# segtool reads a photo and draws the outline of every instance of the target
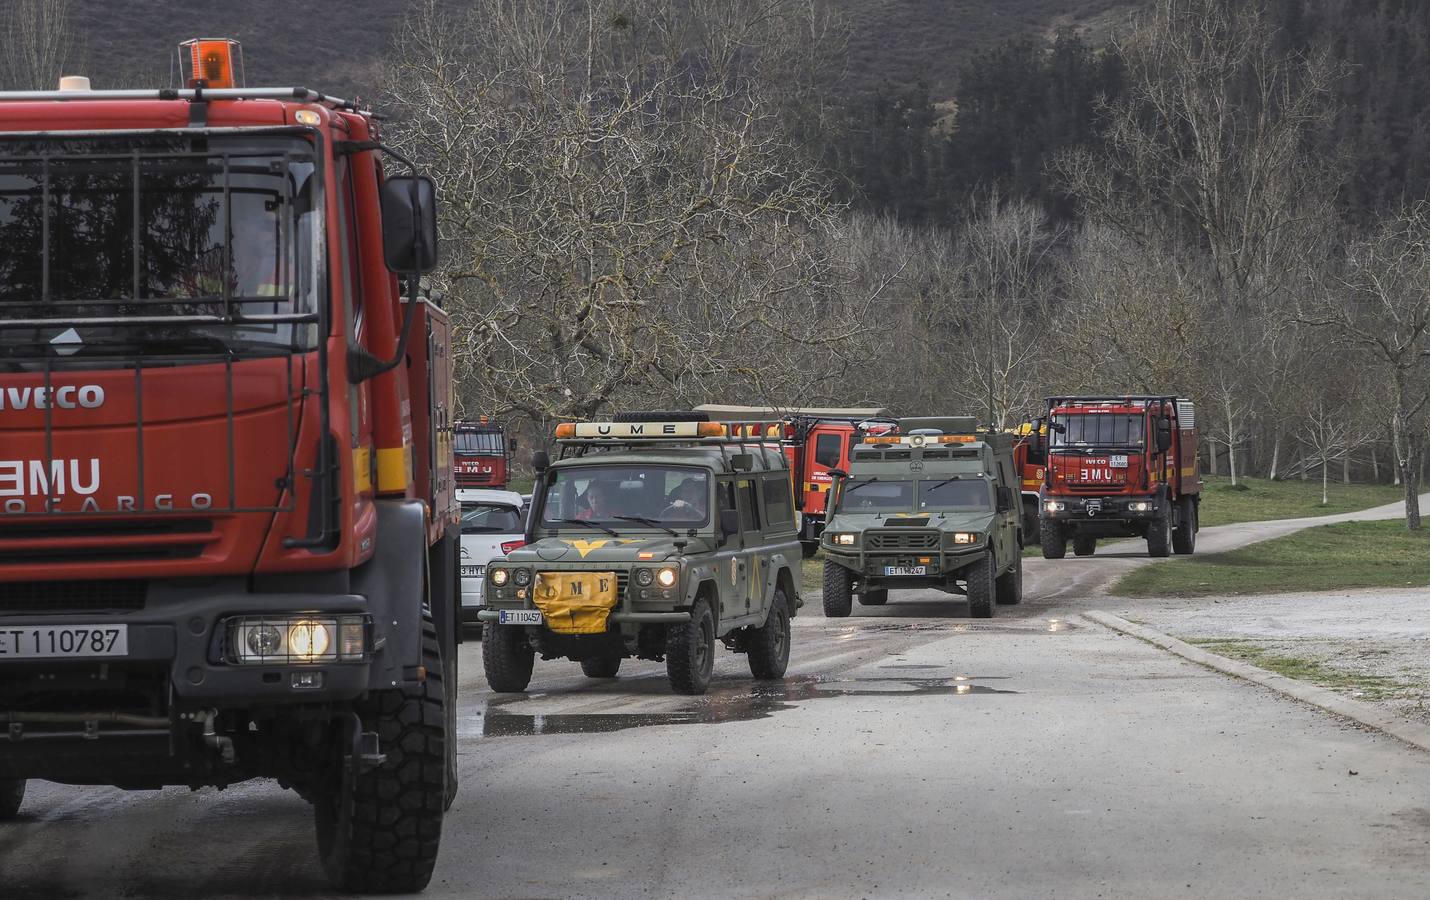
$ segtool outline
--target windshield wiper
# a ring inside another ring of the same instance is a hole
[[[548,520],[548,524],[556,524],[579,525],[597,528],[609,534],[614,537],[619,537],[619,533],[608,526],[595,521],[569,518],[561,518],[563,519]]]
[[[952,482],[960,480],[958,477],[951,477],[932,484],[934,485],[926,485],[922,486],[924,490],[929,491],[937,489]]]
[[[618,520],[636,522],[650,527],[659,528],[666,531],[673,536],[678,536],[678,532],[660,522],[650,518],[642,516],[626,515],[612,517]]]
[[[880,479],[874,477],[845,489],[844,494],[849,494],[871,484],[877,483]]]

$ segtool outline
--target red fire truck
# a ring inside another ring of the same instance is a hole
[[[1013,450],[1015,466],[1020,475],[1020,488],[1022,504],[1023,541],[1025,546],[1038,541],[1040,532],[1041,488],[1044,480],[1047,457],[1047,422],[1040,416],[1029,420],[1013,431]]]
[[[140,789],[276,778],[314,804],[320,863],[338,890],[400,892],[425,888],[436,860],[444,810],[455,796],[454,738],[459,518],[453,495],[449,416],[452,400],[448,316],[417,293],[418,276],[436,263],[435,188],[383,145],[374,119],[351,103],[301,88],[249,89],[237,77],[237,42],[200,39],[181,48],[186,88],[90,92],[84,79],[67,79],[59,92],[0,93],[0,724],[0,819],[16,815],[28,779]]]
[[[833,483],[830,470],[847,470],[851,451],[860,433],[884,434],[895,429],[896,423],[888,410],[881,408],[776,408],[706,404],[695,407],[695,411],[705,413],[711,421],[724,422],[758,423],[767,436],[780,436],[790,462],[800,520],[800,540],[804,555],[809,558],[817,551],[824,524],[828,494]],[[745,424],[746,431],[756,426]]]
[[[1199,472],[1195,410],[1191,400],[1168,396],[1090,396],[1049,398],[1047,411],[1048,445],[1043,485],[1040,534],[1043,556],[1049,559],[1063,559],[1070,540],[1077,556],[1093,555],[1098,537],[1145,537],[1150,557],[1194,553],[1202,479]]]
[[[458,421],[453,427],[453,447],[456,487],[506,490],[510,475],[510,463],[515,447],[509,444],[503,427],[482,416],[478,421]]]

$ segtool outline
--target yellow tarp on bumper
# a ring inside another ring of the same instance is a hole
[[[545,618],[547,626],[555,633],[573,635],[600,634],[605,632],[610,611],[618,601],[616,573],[608,572],[546,572],[537,574],[532,599]]]

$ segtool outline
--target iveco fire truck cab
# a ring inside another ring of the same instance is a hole
[[[459,489],[483,489],[506,490],[510,475],[510,461],[515,447],[509,445],[504,429],[484,416],[478,420],[456,422],[453,428],[453,445],[456,485]]]
[[[138,789],[229,784],[256,777],[273,777],[314,803],[321,865],[339,890],[420,891],[433,873],[444,808],[455,797],[454,716],[458,517],[451,484],[451,371],[447,316],[417,294],[417,276],[436,264],[435,190],[423,176],[390,174],[375,120],[353,104],[301,88],[248,89],[236,78],[237,42],[201,40],[183,46],[187,88],[90,92],[82,79],[57,92],[0,93],[0,577],[0,820],[16,814],[27,778]]]

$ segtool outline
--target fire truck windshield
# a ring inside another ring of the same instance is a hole
[[[458,455],[493,455],[500,456],[505,454],[505,442],[504,435],[498,431],[457,431],[454,435],[454,452]]]
[[[1052,415],[1051,447],[1102,447],[1141,448],[1145,441],[1145,419],[1143,414],[1099,413],[1070,413]]]
[[[312,145],[294,136],[211,136],[194,138],[146,137],[60,140],[0,137],[0,358],[20,367],[59,357],[178,357],[207,354],[306,350],[315,347],[318,273],[315,249],[319,245],[321,200]]]

